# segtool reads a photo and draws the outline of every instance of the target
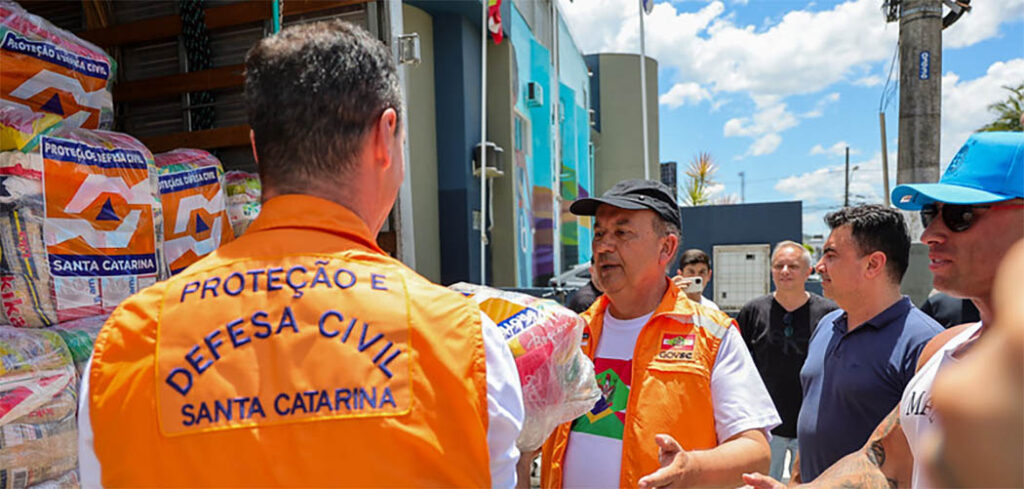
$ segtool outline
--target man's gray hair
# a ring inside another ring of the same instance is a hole
[[[801,256],[808,268],[811,268],[811,256],[809,251],[802,244],[789,240],[785,240],[776,244],[771,255],[771,261],[773,262],[780,249],[787,247],[797,249],[801,252]]]

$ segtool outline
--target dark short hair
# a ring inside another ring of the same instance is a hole
[[[681,256],[679,268],[681,269],[689,265],[704,263],[709,269],[711,268],[710,259],[707,253],[699,249],[688,249]]]
[[[394,108],[401,117],[402,102],[396,66],[388,48],[360,27],[338,20],[290,26],[274,36],[263,39],[250,49],[245,59],[245,97],[248,120],[254,132],[260,177],[278,188],[300,190],[311,180],[342,176],[352,168],[355,157],[362,147],[362,139],[387,108]]]
[[[879,250],[886,255],[889,274],[896,283],[900,283],[908,267],[911,241],[903,215],[895,209],[877,204],[870,204],[844,208],[826,215],[824,220],[832,230],[850,224],[852,237],[862,256]]]

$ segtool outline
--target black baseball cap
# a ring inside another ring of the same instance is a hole
[[[570,212],[576,215],[587,216],[594,216],[601,203],[628,210],[651,210],[655,212],[664,220],[677,226],[681,225],[679,208],[670,188],[662,183],[654,180],[632,179],[619,182],[606,192],[599,198],[587,198],[576,200],[570,207]]]

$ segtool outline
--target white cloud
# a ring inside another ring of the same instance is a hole
[[[725,190],[725,185],[721,183],[714,183],[707,187],[707,193],[708,197],[712,200],[722,194]]]
[[[747,137],[756,139],[745,154],[749,156],[759,156],[773,153],[780,146],[782,140],[780,133],[797,125],[799,119],[788,110],[786,104],[779,101],[779,97],[769,96],[754,97],[758,110],[752,117],[731,118],[723,125],[723,134],[727,137]]]
[[[824,115],[824,110],[828,105],[839,101],[841,95],[837,92],[833,92],[821,98],[817,103],[814,109],[803,114],[801,114],[801,117],[806,118],[817,118]]]
[[[882,84],[884,80],[881,76],[877,75],[870,75],[868,76],[862,77],[852,82],[854,85],[866,87],[872,87],[877,86]]]
[[[890,58],[898,36],[898,23],[885,23],[877,0],[849,0],[825,10],[793,10],[765,27],[737,23],[732,11],[741,2],[714,0],[698,8],[696,3],[656,3],[652,14],[645,17],[647,55],[657,58],[662,68],[672,69],[678,81],[698,84],[714,95],[720,92],[748,92],[754,95],[792,95],[818,92],[839,81],[856,76],[861,84],[876,83],[875,77],[863,77],[864,67]],[[583,52],[639,52],[636,0],[561,0],[560,4],[571,28],[586,36],[575,35]],[[999,35],[999,23],[1019,19],[1024,7],[1024,0],[1004,0],[999,2],[983,2],[948,30],[945,43],[949,48],[966,46]]]
[[[845,164],[829,165],[810,172],[784,178],[777,182],[774,188],[781,193],[792,195],[795,199],[806,201],[804,204],[842,204],[845,188]],[[881,153],[876,152],[869,160],[851,161],[850,188],[851,202],[879,203],[883,202],[883,190]],[[896,151],[891,151],[889,155],[889,173],[890,189],[896,184]]]
[[[822,116],[827,105],[837,102],[840,98],[840,94],[834,92],[823,96],[812,111],[797,116],[790,112],[781,97],[772,95],[762,95],[752,97],[758,109],[753,116],[729,119],[723,126],[723,135],[727,137],[748,137],[756,139],[743,156],[759,156],[773,153],[779,146],[782,141],[781,133],[798,125],[801,118],[813,118]]]
[[[757,139],[750,147],[747,154],[753,156],[758,156],[770,154],[774,152],[778,148],[782,141],[782,138],[776,133],[769,133]]]
[[[676,83],[670,90],[659,97],[659,103],[666,105],[673,109],[688,104],[695,105],[705,100],[710,100],[711,96],[707,90],[696,83],[691,82],[687,83]]]
[[[820,155],[824,154],[833,157],[841,157],[845,156],[845,151],[849,144],[844,141],[840,141],[825,149],[821,144],[816,145],[810,150],[809,155]],[[850,148],[850,155],[856,155],[860,153],[860,151],[854,148]]]
[[[1000,0],[993,2],[976,2],[973,9],[965,14],[955,23],[943,31],[943,48],[959,48],[969,46],[999,34],[999,25],[1006,20],[1024,18],[1024,0]]]
[[[991,64],[984,75],[972,80],[961,80],[957,74],[948,71],[942,78],[941,139],[941,152],[940,157],[941,167],[945,167],[972,132],[996,118],[994,114],[988,110],[988,105],[1005,99],[1010,94],[1002,86],[1015,86],[1024,81],[1024,57],[1001,62]]]

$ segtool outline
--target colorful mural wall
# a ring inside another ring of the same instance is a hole
[[[513,114],[515,138],[513,155],[517,236],[517,286],[543,286],[554,273],[554,250],[558,245],[563,270],[590,259],[591,219],[579,219],[567,210],[573,200],[590,195],[593,184],[592,164],[589,157],[588,72],[581,53],[573,41],[562,19],[558,21],[560,66],[558,91],[551,90],[551,51],[539,42],[519,11],[513,5],[508,34],[513,47],[517,90]],[[557,102],[561,107],[557,128],[560,142],[560,161],[553,163],[553,143],[552,112]],[[561,224],[557,240],[553,232],[553,195],[557,189],[563,202],[558,210]],[[535,83],[543,97],[527,98],[529,83]]]

